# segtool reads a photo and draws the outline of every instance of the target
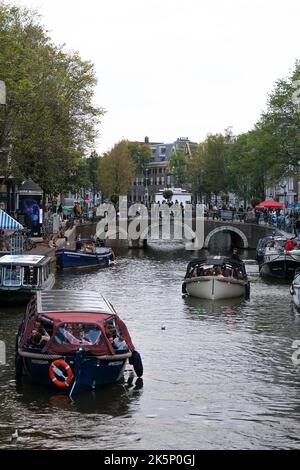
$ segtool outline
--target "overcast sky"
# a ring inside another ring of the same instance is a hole
[[[268,93],[272,90],[276,80],[289,75],[296,59],[300,59],[299,38],[300,0],[84,0],[15,0],[16,4],[37,8],[41,14],[43,23],[56,44],[66,43],[66,50],[78,50],[82,58],[91,60],[95,65],[98,82],[95,98],[96,103],[106,109],[100,128],[100,138],[96,147],[99,152],[106,151],[123,138],[131,140],[143,140],[146,135],[152,141],[169,143],[180,137],[187,137],[199,143],[209,133],[222,132],[231,125],[235,134],[249,130],[265,108]]]

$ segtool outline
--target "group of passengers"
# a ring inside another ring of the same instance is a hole
[[[205,267],[207,266],[195,266],[190,275],[190,277],[214,276],[239,279],[244,279],[244,274],[242,270],[238,268],[229,266],[224,263],[221,265]]]
[[[283,241],[276,240],[272,240],[266,248],[266,254],[270,254],[274,253],[283,254],[285,250],[286,253],[295,249],[300,249],[300,240],[292,239],[287,239],[286,241],[282,240]]]
[[[80,323],[66,323],[59,327],[54,339],[56,343],[60,344],[87,345],[94,345],[99,341],[101,334],[100,329],[94,325],[83,325]],[[114,320],[109,319],[105,322],[104,329],[106,338],[115,350],[128,350],[128,346],[121,332],[115,324]],[[40,319],[37,319],[34,324],[29,340],[31,346],[43,349],[50,339],[50,335],[42,324]]]

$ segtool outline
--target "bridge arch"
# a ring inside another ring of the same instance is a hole
[[[204,242],[204,248],[208,248],[209,243],[211,239],[216,233],[228,231],[237,234],[241,239],[243,243],[243,248],[248,248],[249,246],[248,240],[246,236],[243,232],[243,231],[233,226],[226,225],[218,227],[217,227],[207,234],[207,235]]]

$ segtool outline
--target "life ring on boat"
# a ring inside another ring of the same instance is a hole
[[[70,386],[71,383],[73,378],[73,373],[71,368],[67,363],[67,362],[62,359],[56,359],[50,364],[49,371],[50,378],[53,383],[57,386],[61,388],[65,388],[69,386]],[[63,379],[64,380],[59,380],[58,377],[62,377]],[[62,368],[63,370],[60,369]]]

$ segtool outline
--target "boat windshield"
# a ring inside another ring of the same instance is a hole
[[[101,334],[100,328],[96,325],[91,324],[73,323],[65,323],[60,325],[52,341],[55,344],[72,344],[95,345],[99,341]]]
[[[3,271],[4,271],[3,276],[3,285],[6,286],[20,286],[21,284],[21,267],[19,266],[11,266],[9,267],[5,267]]]

